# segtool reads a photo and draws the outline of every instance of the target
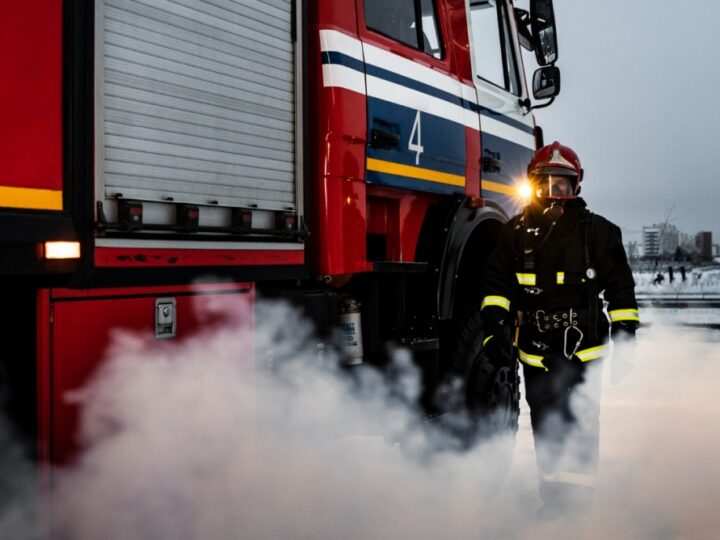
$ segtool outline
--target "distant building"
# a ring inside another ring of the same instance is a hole
[[[712,250],[712,232],[708,231],[703,231],[696,234],[696,250],[700,260],[706,261],[711,260],[713,255]]]
[[[673,259],[679,261],[685,260],[704,261],[709,261],[716,257],[720,256],[720,249],[717,244],[712,243],[712,231],[701,231],[693,236],[680,231],[673,225],[665,223],[644,226],[642,230],[642,254],[645,259]],[[628,244],[625,249],[629,259],[635,256],[637,246],[632,246]]]
[[[660,252],[660,234],[661,230],[660,227],[654,226],[645,226],[642,233],[643,249],[643,255],[647,258],[654,258],[659,256]]]
[[[654,258],[658,257],[669,258],[674,258],[681,244],[682,233],[673,225],[665,223],[666,224],[656,224],[643,227],[643,253],[646,258]]]

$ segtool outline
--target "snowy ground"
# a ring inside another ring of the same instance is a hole
[[[636,284],[636,293],[640,296],[676,295],[685,296],[720,295],[720,266],[688,268],[686,274],[686,282],[682,281],[678,266],[674,270],[674,281],[670,282],[667,267],[662,267],[656,272],[633,272]],[[657,285],[654,281],[658,273],[662,273],[664,280]]]
[[[646,307],[640,306],[640,316],[643,325],[668,324],[681,326],[685,325],[698,326],[709,326],[718,327],[720,324],[720,307],[696,307],[674,308],[658,308]]]
[[[660,285],[653,282],[657,273],[649,272],[635,272],[634,276],[636,284],[636,295],[641,305],[641,319],[643,324],[700,325],[720,326],[720,266],[699,268],[689,268],[686,275],[686,282],[682,281],[677,266],[675,270],[674,280],[671,284],[668,277],[667,267],[663,270],[664,280]],[[662,303],[687,303],[681,307],[665,307],[661,308],[647,307],[651,302]]]

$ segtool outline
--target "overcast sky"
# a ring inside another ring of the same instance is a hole
[[[642,226],[664,222],[666,218],[683,232],[694,234],[701,230],[713,231],[713,243],[720,243],[720,142],[720,66],[715,53],[720,16],[720,3],[713,0],[686,0],[682,2],[666,0],[608,0],[601,2],[554,0],[559,40],[559,58],[557,63],[562,75],[562,90],[552,107],[536,111],[536,119],[544,127],[546,143],[558,140],[576,149],[586,171],[582,192],[591,209],[615,222],[623,229],[624,241],[639,240]],[[537,66],[526,58],[526,68],[530,73]]]

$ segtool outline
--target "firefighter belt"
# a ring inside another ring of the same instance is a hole
[[[587,325],[587,310],[580,310],[572,308],[552,311],[541,310],[525,312],[524,320],[529,324],[535,326],[540,333],[544,333],[569,327],[582,326]]]

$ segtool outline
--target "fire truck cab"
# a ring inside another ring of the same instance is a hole
[[[530,0],[528,11],[514,7],[512,0],[77,0],[49,0],[40,3],[4,3],[0,20],[2,84],[0,146],[0,271],[5,308],[0,333],[20,353],[0,359],[7,396],[4,408],[20,432],[36,443],[42,462],[62,462],[77,452],[77,408],[63,397],[88,382],[118,327],[177,341],[203,327],[192,306],[220,294],[252,307],[259,297],[288,299],[314,320],[321,340],[342,328],[347,364],[369,363],[384,368],[390,344],[412,349],[425,381],[422,407],[433,412],[437,385],[450,370],[466,376],[483,356],[461,337],[483,328],[468,328],[469,312],[480,297],[482,269],[500,225],[520,208],[515,189],[543,136],[530,111],[552,102],[560,87],[552,0]],[[540,66],[532,80],[533,102],[525,80],[521,47],[533,51]],[[516,421],[517,374],[508,374],[503,404]]]

